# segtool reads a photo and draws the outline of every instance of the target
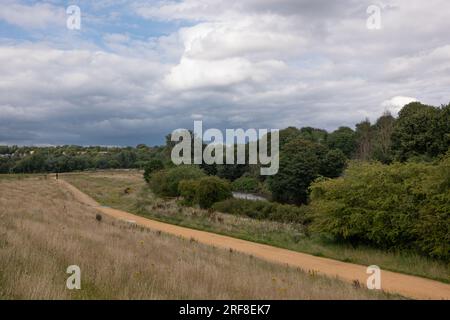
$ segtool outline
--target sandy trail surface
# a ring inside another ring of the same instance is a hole
[[[169,234],[189,239],[193,239],[198,242],[220,248],[228,249],[247,254],[272,262],[299,268],[307,272],[336,278],[350,282],[358,281],[361,285],[365,287],[369,275],[365,266],[314,256],[307,254],[262,244],[252,242],[218,234],[178,226],[153,220],[112,208],[102,206],[92,198],[64,180],[59,179],[58,183],[70,191],[76,199],[84,204],[95,208],[101,212],[112,217]],[[450,299],[450,285],[437,281],[399,273],[381,270],[381,282],[382,290],[392,293],[396,293],[413,299]]]

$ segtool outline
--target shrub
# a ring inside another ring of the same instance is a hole
[[[269,220],[281,222],[289,222],[305,224],[310,222],[308,211],[308,207],[283,204],[265,201],[256,201],[232,198],[214,204],[213,209],[221,212],[248,217],[261,220]]]
[[[207,176],[209,177],[204,177],[197,180],[184,180],[180,182],[179,187],[179,191],[182,196],[187,204],[198,204],[202,208],[209,208],[216,202],[224,200],[232,196],[230,183],[226,180],[213,176]]]
[[[355,244],[364,243],[383,248],[401,249],[405,248],[415,250],[430,256],[448,260],[450,255],[450,154],[437,164],[413,163],[386,165],[375,163],[352,163],[341,178],[330,180],[323,179],[312,184],[311,205],[315,214],[314,230],[331,235],[337,238],[349,241]]]
[[[179,186],[180,181],[185,180],[197,179],[205,177],[205,173],[200,169],[196,166],[184,165],[165,170],[158,171],[152,174],[151,178],[149,183],[151,188],[154,193],[160,196],[176,197],[180,195],[178,186]]]
[[[144,178],[147,183],[149,183],[151,175],[155,172],[159,171],[163,169],[164,169],[164,165],[161,160],[159,160],[155,159],[150,161],[145,165]]]
[[[260,182],[256,178],[248,176],[243,176],[234,181],[233,180],[232,187],[233,191],[245,192],[250,193],[259,193],[261,190]]]
[[[184,204],[189,205],[194,205],[196,201],[197,192],[198,188],[198,180],[181,180],[179,184],[179,190],[180,194],[183,198],[184,202]]]

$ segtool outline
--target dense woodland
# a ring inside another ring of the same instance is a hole
[[[163,197],[181,197],[186,204],[254,218],[302,224],[311,232],[354,245],[362,244],[389,250],[407,250],[446,261],[450,260],[450,105],[435,107],[413,102],[403,108],[396,118],[386,112],[373,124],[366,120],[356,125],[355,129],[342,127],[330,133],[324,130],[313,128],[288,128],[280,131],[280,168],[278,174],[266,177],[260,175],[258,165],[219,165],[181,166],[174,168],[160,160],[153,160],[147,165],[144,176],[154,192]],[[249,192],[267,196],[271,201],[254,201],[231,198],[231,191]]]
[[[357,245],[361,243],[389,249],[409,249],[431,257],[448,260],[450,256],[450,104],[436,107],[415,102],[406,105],[395,118],[389,113],[382,114],[373,124],[368,119],[356,124],[355,128],[341,127],[332,132],[310,127],[298,128],[290,127],[280,131],[280,168],[278,174],[266,177],[259,175],[259,165],[226,165],[174,166],[169,158],[173,144],[169,135],[165,146],[151,147],[142,144],[135,147],[83,147],[79,146],[35,147],[0,146],[0,173],[66,172],[92,169],[135,168],[145,169],[144,177],[156,195],[167,197],[181,197],[185,205],[196,205],[234,214],[244,215],[259,219],[268,219],[291,223],[301,223],[316,232]],[[247,192],[266,196],[271,202],[232,199],[231,191]]]

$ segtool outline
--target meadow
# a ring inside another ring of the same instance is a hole
[[[303,225],[291,223],[281,223],[273,221],[256,220],[251,218],[221,213],[215,211],[183,206],[178,199],[170,198],[161,198],[154,195],[148,187],[142,178],[142,172],[137,170],[120,171],[89,172],[65,174],[63,178],[91,196],[103,205],[112,207],[157,220],[200,230],[204,230],[301,252],[364,265],[377,265],[384,269],[433,279],[448,283],[450,282],[450,266],[443,262],[425,257],[412,252],[380,250],[364,246],[353,246],[343,243],[337,243],[333,240],[312,234]]]
[[[206,246],[193,241],[185,240],[123,222],[104,216],[98,221],[96,210],[75,200],[72,194],[44,175],[26,177],[0,176],[0,299],[396,299],[400,297],[367,290],[338,280],[307,273],[290,267],[268,263],[250,256]],[[105,203],[131,210],[144,192],[137,173],[96,173],[65,176],[67,180],[75,181]],[[81,290],[70,290],[66,289],[67,269],[68,265],[78,265],[81,269]],[[256,222],[248,221],[241,225],[249,228]],[[103,188],[95,189],[103,184]]]

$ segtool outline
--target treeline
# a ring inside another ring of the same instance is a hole
[[[337,176],[342,172],[343,166],[348,159],[375,160],[387,164],[397,161],[418,160],[430,161],[437,156],[446,152],[450,142],[450,105],[435,107],[416,102],[405,106],[400,112],[397,119],[386,113],[372,124],[367,120],[355,125],[355,130],[349,127],[342,127],[330,133],[325,130],[310,127],[298,128],[290,127],[280,131],[280,144],[283,168],[288,168],[291,162],[301,162],[312,160],[313,168],[308,167],[310,174],[301,180],[308,181],[320,175],[332,177]],[[159,160],[170,167],[170,153],[174,144],[168,135],[165,146],[151,147],[141,144],[135,147],[89,147],[77,146],[35,147],[0,146],[0,173],[17,173],[64,172],[89,169],[130,168],[143,168],[152,160]],[[259,179],[258,166],[244,165],[202,165],[201,167],[208,175],[215,175],[233,181],[243,176],[252,176]],[[279,198],[280,201],[298,203],[304,202],[305,198],[304,194],[298,198],[293,197]],[[277,181],[272,181],[273,189],[276,189]],[[282,155],[291,154],[291,158]]]
[[[364,244],[387,249],[407,249],[448,261],[450,249],[450,104],[436,107],[415,102],[405,106],[396,117],[386,112],[373,123],[367,120],[357,123],[354,128],[341,127],[332,132],[311,127],[299,128],[290,127],[280,131],[280,164],[278,174],[271,176],[260,176],[260,166],[244,164],[234,165],[193,165],[175,166],[169,158],[174,144],[167,136],[165,146],[151,147],[142,144],[135,147],[83,147],[79,146],[35,147],[0,146],[0,173],[68,172],[90,169],[145,168],[144,177],[155,194],[164,197],[180,197],[185,204],[255,218],[303,224],[309,229],[355,245]],[[232,199],[232,190],[263,195],[271,202]]]
[[[308,230],[356,245],[363,244],[390,250],[406,249],[446,261],[450,260],[450,105],[434,107],[412,102],[401,110],[397,118],[387,113],[378,118],[373,124],[366,120],[356,125],[354,130],[348,127],[342,127],[330,133],[322,129],[290,127],[280,131],[280,166],[278,174],[266,177],[260,175],[259,165],[206,165],[173,167],[169,161],[164,164],[162,160],[152,160],[145,169],[145,177],[155,194],[165,197],[181,197],[186,204],[254,218],[304,224]],[[267,196],[272,202],[232,199],[230,191],[243,191]],[[164,155],[168,155],[173,145],[168,141]]]
[[[135,147],[88,147],[78,146],[34,147],[0,146],[0,173],[32,173],[80,171],[90,169],[144,168],[147,163],[153,159],[164,159],[164,147],[149,147],[142,144]]]
[[[446,153],[450,144],[450,105],[435,107],[415,102],[407,105],[400,111],[396,119],[387,112],[380,117],[372,124],[367,119],[355,125],[355,129],[348,127],[341,127],[330,133],[325,130],[309,127],[300,128],[290,127],[280,131],[280,166],[278,174],[268,177],[260,175],[259,165],[238,164],[232,165],[211,165],[203,164],[199,166],[206,174],[215,176],[232,182],[233,190],[268,195],[277,202],[297,205],[307,203],[309,198],[309,188],[312,182],[320,177],[333,178],[339,177],[350,160],[371,161],[377,161],[383,164],[390,164],[395,162],[418,161],[429,162]],[[164,167],[169,169],[171,165],[169,157],[174,144],[167,135],[164,154],[166,165],[160,164],[154,162],[149,165],[146,171],[146,180],[155,169],[155,165],[160,169]]]
[[[312,182],[319,177],[335,178],[341,175],[349,160],[376,161],[385,164],[390,164],[395,162],[418,161],[429,162],[446,153],[450,144],[450,104],[439,107],[428,106],[418,102],[414,102],[405,106],[399,113],[397,119],[388,113],[383,114],[372,124],[368,119],[356,124],[355,129],[348,127],[341,127],[330,133],[325,130],[310,127],[298,128],[290,127],[280,131],[280,168],[277,175],[267,177],[259,175],[259,165],[201,165],[202,169],[208,174],[232,181],[245,177],[241,183],[233,183],[233,186],[239,185],[243,188],[234,191],[253,192],[260,189],[262,194],[270,194],[272,199],[280,203],[297,204],[304,204],[308,202],[309,188]],[[171,142],[167,142],[167,149],[171,149]]]

